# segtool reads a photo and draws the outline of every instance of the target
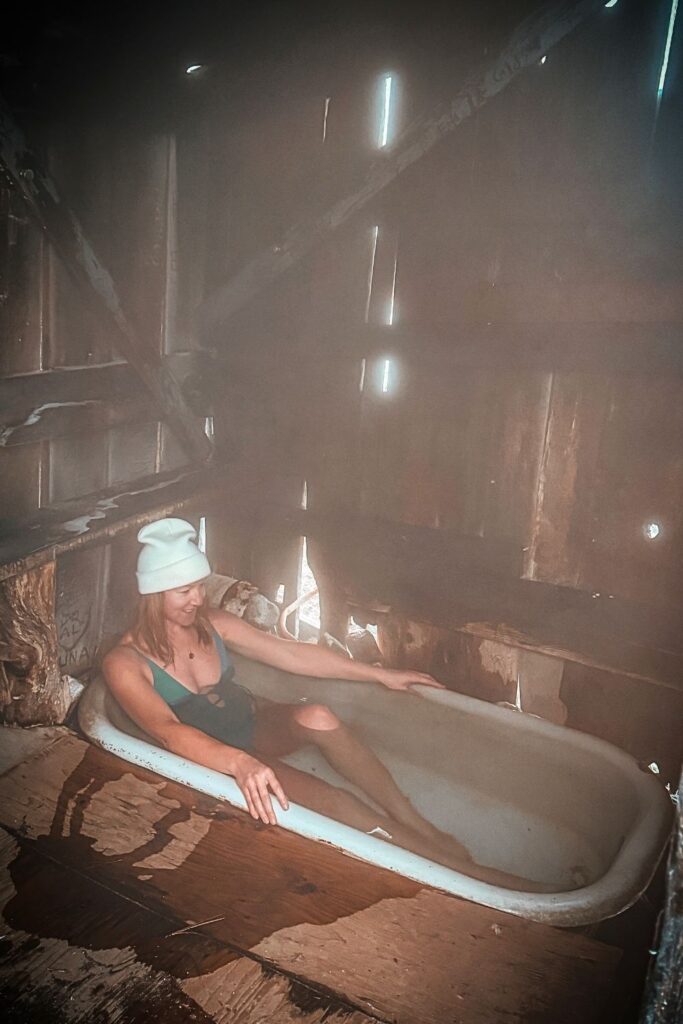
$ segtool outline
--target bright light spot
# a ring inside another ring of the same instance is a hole
[[[206,435],[209,440],[214,440],[214,416],[206,416],[204,424],[204,431]]]
[[[521,697],[521,686],[520,675],[518,671],[516,682],[516,688],[514,706],[518,712],[523,712]]]
[[[200,64],[193,64],[186,67],[185,72],[188,76],[196,73],[202,70],[204,66]]]
[[[382,377],[381,390],[384,394],[388,393],[391,367],[391,360],[385,359],[384,361]]]
[[[547,55],[545,55],[540,58],[540,64],[542,65],[546,63],[547,59]]]
[[[608,0],[608,2],[604,4],[605,8],[611,8],[615,6],[618,2],[618,0]]]
[[[202,553],[206,553],[206,517],[200,517],[197,542],[197,546]]]
[[[648,765],[649,770],[653,773],[656,774],[660,774],[660,770],[659,765],[655,762],[653,762]]]
[[[646,538],[652,540],[656,539],[661,534],[661,526],[656,522],[652,521],[644,524],[643,529],[643,533]]]
[[[659,103],[663,94],[669,59],[671,46],[678,6],[678,0],[672,0],[667,36],[657,92],[657,102]]]
[[[388,142],[393,82],[393,78],[390,74],[383,77],[382,103],[379,129],[378,144],[379,148],[385,148]]]
[[[285,585],[282,583],[280,583],[277,588],[275,600],[277,604],[282,604],[284,600],[285,596]]]

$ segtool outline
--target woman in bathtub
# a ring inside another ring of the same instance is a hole
[[[127,714],[154,740],[169,751],[234,778],[254,819],[275,825],[274,798],[286,812],[289,799],[367,833],[374,830],[397,845],[474,876],[517,887],[530,887],[525,881],[474,864],[464,846],[423,818],[399,789],[384,766],[324,704],[280,704],[254,696],[235,682],[230,651],[288,672],[314,677],[376,682],[392,690],[406,691],[412,683],[441,687],[429,674],[376,667],[346,659],[324,647],[284,640],[258,630],[228,612],[207,608],[204,584],[212,569],[194,542],[196,530],[184,520],[169,518],[144,526],[137,535],[143,546],[138,558],[137,578],[140,601],[133,626],[104,660],[103,671],[109,688]],[[348,791],[284,764],[280,758],[308,744],[315,745],[340,775],[366,794],[383,814]]]

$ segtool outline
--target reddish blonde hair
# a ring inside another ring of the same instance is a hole
[[[168,636],[164,611],[164,592],[140,596],[134,623],[130,631],[135,645],[150,653],[152,657],[166,665],[174,663],[174,652]],[[206,600],[198,609],[194,624],[197,631],[200,646],[209,646],[212,641],[211,625],[207,613],[208,606]]]

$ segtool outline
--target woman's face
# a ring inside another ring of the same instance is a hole
[[[188,626],[193,624],[196,616],[197,610],[204,602],[206,593],[204,580],[192,584],[164,591],[164,614],[167,620],[180,626]]]

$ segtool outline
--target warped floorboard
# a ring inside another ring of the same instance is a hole
[[[41,1020],[41,1007],[53,1021],[106,1020],[125,1024],[150,1019],[228,1022],[390,1021],[399,1024],[522,1024],[594,1024],[622,1020],[627,988],[620,949],[585,936],[526,921],[443,894],[275,827],[260,826],[237,810],[123,762],[68,734],[0,777],[0,825],[5,829],[1,870],[5,955],[0,974],[0,988],[24,1014],[13,1019]]]

